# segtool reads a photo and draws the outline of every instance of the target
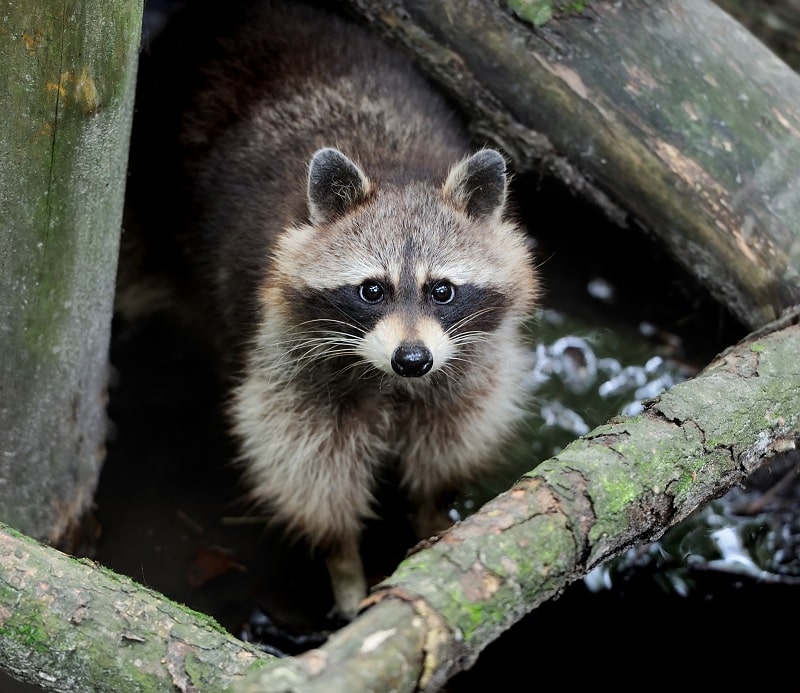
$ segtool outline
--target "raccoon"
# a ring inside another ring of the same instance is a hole
[[[180,76],[188,95],[176,123],[180,146],[172,189],[182,191],[156,244],[175,239],[170,251],[182,282],[172,298],[193,310],[232,373],[229,408],[232,431],[240,446],[242,472],[252,495],[289,534],[324,552],[337,612],[349,620],[368,591],[359,550],[363,523],[376,514],[375,489],[388,464],[411,505],[414,528],[421,539],[447,527],[446,498],[493,467],[498,447],[518,422],[526,392],[521,384],[527,356],[522,327],[537,301],[538,283],[526,235],[507,213],[508,178],[504,156],[490,148],[469,153],[470,143],[452,108],[405,57],[354,23],[304,3],[272,1],[237,5],[238,21],[219,28],[204,50],[182,51],[203,58],[194,77]]]

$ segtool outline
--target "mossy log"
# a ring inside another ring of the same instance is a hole
[[[491,141],[509,153],[519,171],[536,170],[558,177],[580,195],[594,200],[618,223],[641,225],[750,330],[773,319],[785,308],[800,302],[800,196],[797,184],[797,162],[800,157],[800,77],[735,20],[709,0],[621,3],[602,0],[581,3],[465,0],[457,5],[423,0],[341,0],[380,32],[406,47],[467,112],[477,139]]]
[[[46,690],[74,692],[158,690],[217,691],[229,685],[238,692],[308,690],[331,693],[367,690],[434,690],[474,661],[483,648],[514,623],[594,567],[634,545],[654,539],[701,505],[743,480],[763,463],[800,445],[800,312],[794,311],[777,324],[730,348],[694,379],[681,384],[650,403],[639,417],[616,420],[596,429],[529,473],[509,490],[403,561],[393,575],[375,588],[364,613],[322,647],[295,658],[275,661],[220,631],[203,616],[188,612],[130,581],[11,534],[0,534],[0,669],[20,678],[24,672]]]
[[[172,602],[125,577],[119,576],[86,560],[76,560],[51,548],[45,548],[30,538],[3,527],[0,536],[0,669],[18,680],[30,683],[44,690],[72,693],[137,693],[147,691],[174,691],[211,693],[224,690],[249,667],[271,662],[270,658],[227,633],[212,620]]]
[[[57,543],[92,503],[102,461],[106,436],[105,399],[111,319],[142,11],[142,0],[25,0],[0,0],[0,301],[0,519],[30,535]]]

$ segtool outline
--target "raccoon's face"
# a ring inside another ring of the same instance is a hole
[[[352,366],[410,379],[425,378],[438,372],[452,376],[469,365],[476,350],[489,341],[511,314],[517,323],[533,299],[533,280],[521,232],[501,220],[505,191],[504,162],[498,153],[480,152],[454,168],[442,188],[415,183],[401,190],[377,191],[357,166],[336,150],[321,150],[311,162],[309,181],[310,224],[291,229],[279,240],[275,261],[281,276],[282,304],[298,337],[291,345],[296,358],[304,361],[333,358]]]
[[[448,360],[452,347],[445,328],[451,311],[447,307],[452,305],[456,295],[455,286],[445,278],[422,286],[418,296],[402,297],[399,289],[384,281],[369,278],[359,286],[358,296],[361,301],[385,314],[365,336],[360,350],[364,357],[379,368],[384,368],[389,354],[388,362],[396,374],[405,377],[420,377],[431,371],[435,363],[438,368]],[[410,304],[403,308],[402,303]],[[432,346],[436,351],[435,358]]]
[[[394,278],[386,274],[371,276],[360,283],[312,290],[296,304],[294,312],[297,317],[304,313],[304,324],[321,337],[318,344],[330,354],[355,357],[356,361],[369,364],[382,372],[410,378],[422,377],[446,367],[457,370],[457,359],[467,357],[471,345],[484,341],[502,317],[505,306],[504,296],[490,289],[481,289],[469,284],[458,285],[446,277],[436,275],[417,278],[402,271]]]

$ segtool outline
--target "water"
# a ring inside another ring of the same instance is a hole
[[[655,345],[647,328],[609,328],[587,323],[555,309],[546,308],[541,310],[531,324],[531,367],[525,378],[531,394],[530,407],[520,433],[503,455],[509,462],[502,474],[458,500],[457,509],[466,515],[505,489],[517,478],[544,460],[555,455],[569,443],[617,415],[633,416],[642,410],[643,403],[696,373],[697,368],[679,360],[674,338]]]

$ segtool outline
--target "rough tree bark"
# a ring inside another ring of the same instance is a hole
[[[218,629],[206,618],[186,611],[142,587],[41,546],[19,535],[0,532],[0,670],[34,681],[46,690],[71,692],[171,690],[214,692],[232,686],[239,692],[303,690],[346,693],[355,690],[433,690],[473,662],[483,648],[515,622],[595,566],[641,542],[652,540],[704,503],[739,482],[772,457],[798,448],[800,437],[800,313],[794,311],[773,332],[767,329],[730,349],[693,380],[683,383],[649,404],[643,415],[602,425],[526,475],[514,487],[402,563],[393,575],[373,590],[370,609],[321,648],[277,663]]]
[[[0,257],[0,519],[30,535],[56,543],[91,504],[104,452],[106,376],[113,296],[142,9],[141,0],[81,1],[1,0],[0,61]]]
[[[40,545],[28,537],[6,529],[0,533],[0,669],[19,680],[53,691],[97,693],[137,693],[141,691],[223,691],[252,664],[269,662],[261,653],[224,631],[212,621],[171,602],[124,577]]]
[[[418,0],[342,0],[384,34],[407,47],[471,116],[476,136],[494,141],[509,153],[519,170],[540,169],[558,177],[580,194],[594,200],[619,223],[639,223],[750,329],[774,319],[784,308],[800,301],[800,190],[797,167],[800,156],[800,77],[710,0],[621,3],[602,0],[587,3],[463,0],[456,11],[451,4]],[[557,11],[551,21],[534,29],[529,22],[542,16],[542,5],[587,6],[583,11]]]

